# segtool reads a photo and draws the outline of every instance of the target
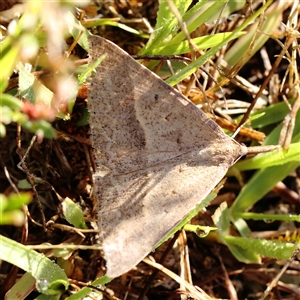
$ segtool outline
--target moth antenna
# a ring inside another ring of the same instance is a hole
[[[272,151],[281,149],[281,146],[279,145],[267,145],[265,146],[259,146],[247,147],[247,154],[256,154],[268,152],[272,152]]]

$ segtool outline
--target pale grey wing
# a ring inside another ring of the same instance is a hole
[[[203,159],[203,154],[195,151],[184,155],[178,159],[173,159],[158,166],[118,176],[95,177],[95,190],[97,198],[110,201],[111,205],[106,205],[99,210],[99,223],[103,231],[103,248],[107,262],[107,277],[116,277],[128,271],[143,259],[163,237],[181,221],[196,205],[202,201],[221,179],[228,169],[228,161],[224,160],[212,165],[210,160]]]
[[[142,66],[117,46],[102,38],[95,36],[89,37],[91,59],[94,60],[105,54],[105,59],[97,69],[97,75],[90,80],[89,99],[90,119],[93,147],[102,152],[97,158],[97,162],[103,162],[105,166],[104,171],[112,170],[116,173],[130,172],[140,168],[141,165],[145,167],[162,162],[170,158],[170,155],[185,153],[195,148],[205,148],[215,144],[217,140],[232,144],[238,154],[241,147],[223,133],[217,124],[210,119],[191,102],[147,69]],[[145,162],[145,156],[149,159]]]
[[[104,252],[107,260],[107,275],[112,278],[127,271],[140,261],[155,245],[172,228],[209,193],[224,175],[231,164],[244,152],[242,147],[225,135],[219,127],[187,99],[148,70],[136,62],[122,50],[113,44],[100,37],[89,37],[91,60],[105,54],[106,58],[97,69],[97,75],[90,81],[89,100],[91,135],[97,168],[94,178],[94,196],[99,204],[99,224],[102,230]]]

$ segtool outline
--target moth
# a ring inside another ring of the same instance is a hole
[[[89,36],[90,64],[103,55],[104,59],[96,69],[96,75],[90,78],[88,105],[90,114],[91,138],[97,171],[93,175],[93,196],[98,202],[98,217],[107,269],[106,275],[111,278],[119,276],[128,271],[141,261],[154,247],[167,234],[198,204],[208,195],[224,176],[230,166],[242,156],[247,154],[247,149],[225,134],[219,126],[179,92],[167,84],[156,75],[130,57],[127,53],[111,42],[98,36]]]

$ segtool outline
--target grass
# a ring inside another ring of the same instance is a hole
[[[285,299],[294,295],[292,289],[284,293],[281,289],[283,284],[297,285],[287,274],[280,283],[272,281],[272,276],[265,282],[251,276],[258,286],[252,291],[247,274],[236,275],[241,268],[247,269],[250,263],[262,268],[267,275],[273,265],[280,266],[290,259],[299,246],[299,199],[291,189],[298,180],[295,171],[300,166],[299,90],[297,30],[299,23],[293,2],[267,1],[258,5],[244,1],[201,1],[190,7],[192,1],[173,0],[180,17],[176,17],[166,1],[159,1],[157,14],[133,3],[131,9],[117,6],[112,10],[107,3],[102,8],[103,18],[74,18],[75,10],[72,2],[29,1],[22,16],[7,23],[0,51],[1,79],[0,87],[1,97],[0,147],[3,167],[0,200],[0,258],[26,272],[20,278],[4,264],[0,269],[7,279],[2,285],[2,298],[6,293],[7,299],[21,299],[30,294],[39,299],[76,299],[104,293],[109,299],[108,288],[115,292],[116,297],[123,298],[122,290],[128,289],[128,293],[142,294],[141,282],[146,281],[151,268],[142,263],[128,275],[111,281],[104,275],[103,262],[95,234],[85,230],[93,225],[93,204],[88,197],[91,187],[91,176],[87,157],[89,141],[83,137],[88,135],[85,82],[94,67],[86,65],[84,50],[88,52],[88,27],[139,55],[184,55],[192,60],[188,63],[172,61],[172,73],[157,60],[147,61],[147,67],[166,77],[169,84],[178,87],[205,111],[216,108],[215,113],[237,126],[242,119],[242,114],[231,115],[224,102],[218,99],[236,97],[248,104],[253,98],[261,99],[263,106],[249,111],[244,127],[261,132],[266,136],[262,145],[283,145],[282,150],[246,158],[235,164],[228,174],[228,181],[222,190],[213,193],[161,242],[154,256],[164,249],[167,240],[186,223],[184,228],[188,235],[188,242],[184,242],[184,234],[178,239],[179,247],[189,246],[190,258],[180,256],[181,265],[192,270],[178,280],[177,266],[165,264],[162,268],[167,275],[158,274],[155,282],[148,293],[156,295],[163,289],[165,294],[172,294],[178,287],[195,298],[199,297],[190,277],[204,290],[202,298],[226,298],[237,299],[266,296],[267,285],[271,283],[275,292]],[[237,136],[237,140],[251,146],[257,144],[250,134],[246,137]],[[169,275],[174,280],[169,290],[158,283],[166,281]],[[250,83],[255,86],[265,85],[265,91],[254,92],[249,88]],[[239,290],[232,288],[235,281],[240,281],[245,287]],[[96,6],[86,7],[86,13],[94,14]],[[21,224],[28,228],[28,235],[22,235]],[[169,254],[174,261],[179,259],[173,249]],[[264,48],[269,58],[260,62]],[[227,256],[219,257],[217,249],[222,249]],[[235,102],[235,108],[245,113],[245,109]],[[286,183],[283,191],[277,187],[280,182]],[[207,260],[213,261],[210,268],[203,262]],[[271,230],[274,235],[282,235],[277,239],[268,234]],[[202,88],[194,81],[196,73]],[[259,232],[269,238],[256,238]],[[289,227],[288,233],[282,233],[284,226]],[[117,10],[117,18],[110,16]],[[132,290],[127,287],[130,278]],[[40,296],[34,296],[34,291],[38,291]],[[241,76],[249,85],[242,83]],[[152,21],[153,31],[149,29]]]

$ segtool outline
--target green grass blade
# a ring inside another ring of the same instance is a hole
[[[289,215],[271,214],[260,213],[244,212],[233,212],[232,215],[236,218],[249,219],[256,220],[271,221],[269,222],[277,221],[294,222],[292,221],[300,222],[300,215],[293,215],[287,214]]]
[[[273,6],[268,9],[264,16],[264,22],[261,29],[260,27],[261,34],[255,36],[255,42],[251,54],[245,57],[245,54],[248,50],[254,36],[257,32],[258,23],[253,24],[247,31],[247,34],[238,39],[234,45],[225,53],[224,58],[228,65],[227,64],[228,69],[234,66],[239,60],[243,58],[243,62],[244,64],[249,61],[252,56],[259,50],[260,50],[274,32],[278,27],[281,21],[282,12],[285,8],[285,5],[280,5],[277,3],[273,3]]]
[[[272,165],[271,162],[273,159],[273,166],[261,169],[255,173],[249,181],[242,189],[240,193],[231,207],[232,213],[239,212],[249,209],[259,200],[275,186],[278,182],[282,180],[298,167],[300,164],[300,152],[298,147],[300,140],[300,113],[298,113],[295,123],[295,126],[293,134],[292,142],[295,146],[291,145],[291,150],[285,151],[283,150],[270,152],[267,156],[268,160],[266,164]],[[264,143],[265,144],[277,144],[282,124],[280,124],[269,134]],[[264,164],[260,157],[263,157],[261,153],[257,158],[258,164]],[[276,162],[276,159],[281,159],[285,161],[283,165],[280,160]],[[246,167],[251,169],[251,164]],[[237,163],[238,167],[242,166]],[[255,158],[253,159],[256,164]]]
[[[187,19],[187,29],[188,33],[191,33],[200,26],[222,8],[228,1],[220,1],[210,2],[208,3],[212,3],[212,5],[203,11],[201,11],[200,15],[189,20],[188,20],[187,16],[182,18],[184,19],[183,20]],[[184,40],[185,39],[185,35],[181,30],[171,41],[166,44],[170,45],[178,43]]]
[[[153,32],[151,35],[147,44],[139,53],[139,55],[143,55],[148,54],[148,55],[152,54],[156,47],[161,47],[175,35],[178,29],[178,20],[171,11],[168,2],[164,0],[160,0],[159,3],[159,11],[158,9],[156,24]],[[181,16],[185,13],[192,1],[190,0],[186,1],[178,0],[173,1],[179,12]]]
[[[181,81],[185,78],[189,76],[205,63],[224,46],[231,40],[237,37],[241,32],[242,31],[262,13],[272,2],[273,1],[269,0],[265,4],[246,20],[237,28],[222,42],[217,46],[213,48],[208,51],[202,56],[174,75],[169,78],[169,79],[165,81],[172,86],[173,86]]]
[[[176,55],[185,54],[190,52],[190,49],[188,41],[181,41],[183,42],[175,43],[171,43],[173,44],[168,43],[167,45],[162,47],[158,47],[154,49],[152,54],[155,55]],[[217,46],[218,44],[228,38],[231,34],[231,32],[226,32],[228,33],[221,33],[208,36],[199,37],[192,40],[196,46],[197,44],[198,49],[205,49]],[[239,36],[245,33],[244,32],[240,32],[238,35]]]
[[[251,114],[251,124],[252,128],[256,128],[257,129],[262,128],[269,125],[282,121],[287,114],[288,114],[290,110],[285,102],[281,102],[269,106],[256,112]],[[290,100],[289,99],[289,103],[292,105],[294,103],[294,99]]]
[[[296,162],[293,161],[282,166],[275,166],[260,170],[256,172],[249,182],[243,187],[240,193],[233,204],[231,208],[232,210],[232,214],[249,209],[259,200],[269,192],[278,182],[282,180],[286,177],[294,170],[300,165],[300,161]]]
[[[20,49],[21,49],[21,45],[19,44],[14,43],[13,38],[9,36],[4,39],[5,40],[1,43],[0,50],[0,64],[1,68],[0,81],[0,92],[4,92],[8,84],[8,81],[14,70],[16,62],[18,61]]]

